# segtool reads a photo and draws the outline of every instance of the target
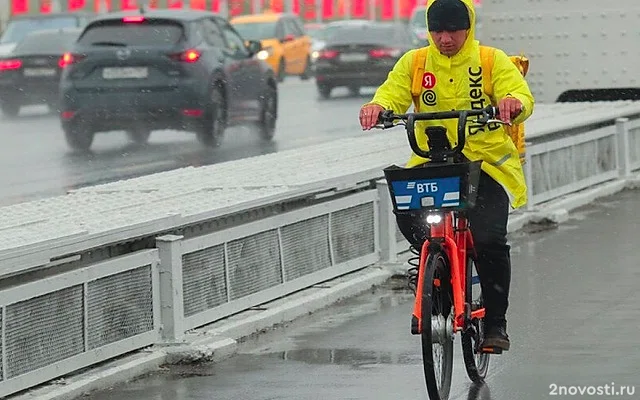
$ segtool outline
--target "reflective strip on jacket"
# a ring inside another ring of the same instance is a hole
[[[452,57],[446,56],[437,51],[428,51],[421,100],[420,112],[427,112],[483,108],[490,104],[496,105],[500,99],[511,96],[520,100],[523,105],[523,112],[513,122],[521,123],[531,116],[534,106],[534,99],[526,81],[504,51],[496,49],[492,74],[494,99],[490,99],[483,90],[479,43],[475,38],[475,11],[471,0],[462,0],[470,10],[471,28],[468,38],[459,53]],[[482,169],[505,188],[513,208],[518,208],[527,203],[527,189],[523,170],[516,147],[505,130],[501,125],[475,126],[470,122],[463,154],[471,161],[483,160]],[[415,50],[411,50],[402,56],[389,74],[387,79],[377,90],[370,104],[377,104],[396,113],[406,113],[412,103],[411,89],[412,71],[412,60]],[[430,125],[439,125],[447,128],[449,138],[454,147],[457,143],[457,119],[438,121],[420,121],[416,123],[416,133],[418,142],[422,148],[428,149],[425,128]],[[406,166],[414,167],[427,161],[413,153]],[[429,42],[434,42],[429,33]]]

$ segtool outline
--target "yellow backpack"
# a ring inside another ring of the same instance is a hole
[[[415,111],[419,113],[420,99],[422,91],[422,82],[426,60],[428,52],[428,45],[417,50],[414,55],[412,65],[413,74],[411,92],[413,100]],[[491,74],[493,67],[495,48],[487,46],[480,46],[480,53],[483,75],[483,89],[485,94],[491,98],[494,105],[497,103],[493,98],[493,90]],[[525,140],[524,123],[510,126],[505,125],[504,127],[518,150],[521,164],[525,164],[525,155],[526,149]],[[510,56],[511,61],[513,62],[524,77],[527,74],[529,66],[529,60],[522,55],[518,56]]]

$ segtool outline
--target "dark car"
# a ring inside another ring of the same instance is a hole
[[[52,30],[37,31],[27,35],[17,46],[10,55],[0,58],[0,106],[4,115],[12,117],[18,114],[21,106],[33,104],[47,104],[52,109],[58,109],[59,83],[62,70],[62,57],[70,49],[80,33],[81,29],[60,29]]]
[[[12,16],[7,23],[5,28],[0,37],[0,55],[3,56],[11,53],[17,44],[30,33],[43,30],[61,29],[66,28],[83,28],[96,14],[80,11],[73,12],[41,14],[29,14]]]
[[[319,53],[316,63],[316,83],[319,94],[323,98],[329,98],[332,90],[337,87],[348,87],[353,94],[358,94],[361,87],[372,86],[379,86],[386,78],[389,72],[400,57],[407,51],[415,47],[410,33],[406,26],[402,24],[371,22],[367,21],[355,21],[352,23],[328,24],[325,30],[325,46]]]
[[[207,146],[219,146],[225,129],[229,125],[257,124],[262,139],[269,140],[274,136],[278,102],[276,79],[270,67],[255,56],[261,49],[260,42],[244,40],[226,20],[212,13],[192,10],[156,10],[133,15],[129,12],[115,13],[99,17],[87,25],[71,52],[65,56],[65,66],[61,81],[61,122],[68,144],[75,149],[89,149],[95,133],[125,129],[131,140],[140,143],[146,142],[152,130],[171,129],[195,132],[199,141]]]

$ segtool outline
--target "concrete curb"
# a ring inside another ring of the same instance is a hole
[[[101,389],[118,384],[157,369],[165,362],[165,354],[161,352],[148,353],[143,350],[135,354],[110,362],[103,366],[99,366],[88,371],[66,379],[58,379],[39,388],[31,390],[23,394],[7,397],[8,399],[33,400],[72,400],[88,392]]]
[[[104,389],[158,369],[161,365],[209,361],[218,362],[236,354],[239,340],[259,333],[326,307],[342,299],[352,297],[383,283],[393,276],[406,271],[403,262],[396,264],[377,264],[301,291],[263,305],[258,309],[251,309],[188,333],[183,343],[154,346],[120,358],[75,375],[54,381],[21,394],[7,397],[12,400],[72,400],[92,391]],[[530,223],[546,223],[559,224],[568,221],[570,211],[588,204],[599,198],[608,196],[628,188],[633,189],[640,188],[640,177],[630,177],[629,179],[610,182],[566,196],[560,199],[544,204],[537,211],[511,214],[507,231],[512,232],[520,230]]]
[[[606,197],[614,194],[626,189],[631,189],[640,188],[640,177],[632,179],[615,181],[604,183],[594,188],[589,188],[543,204],[541,209],[531,212],[527,212],[520,214],[515,214],[510,216],[508,226],[508,232],[514,232],[524,228],[527,224],[534,223],[544,224],[542,223],[558,224],[566,222],[570,216],[570,212],[576,209],[592,203],[599,198]]]

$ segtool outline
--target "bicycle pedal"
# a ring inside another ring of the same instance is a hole
[[[485,347],[481,348],[481,353],[494,354],[502,354],[503,350],[501,348],[497,347]]]

